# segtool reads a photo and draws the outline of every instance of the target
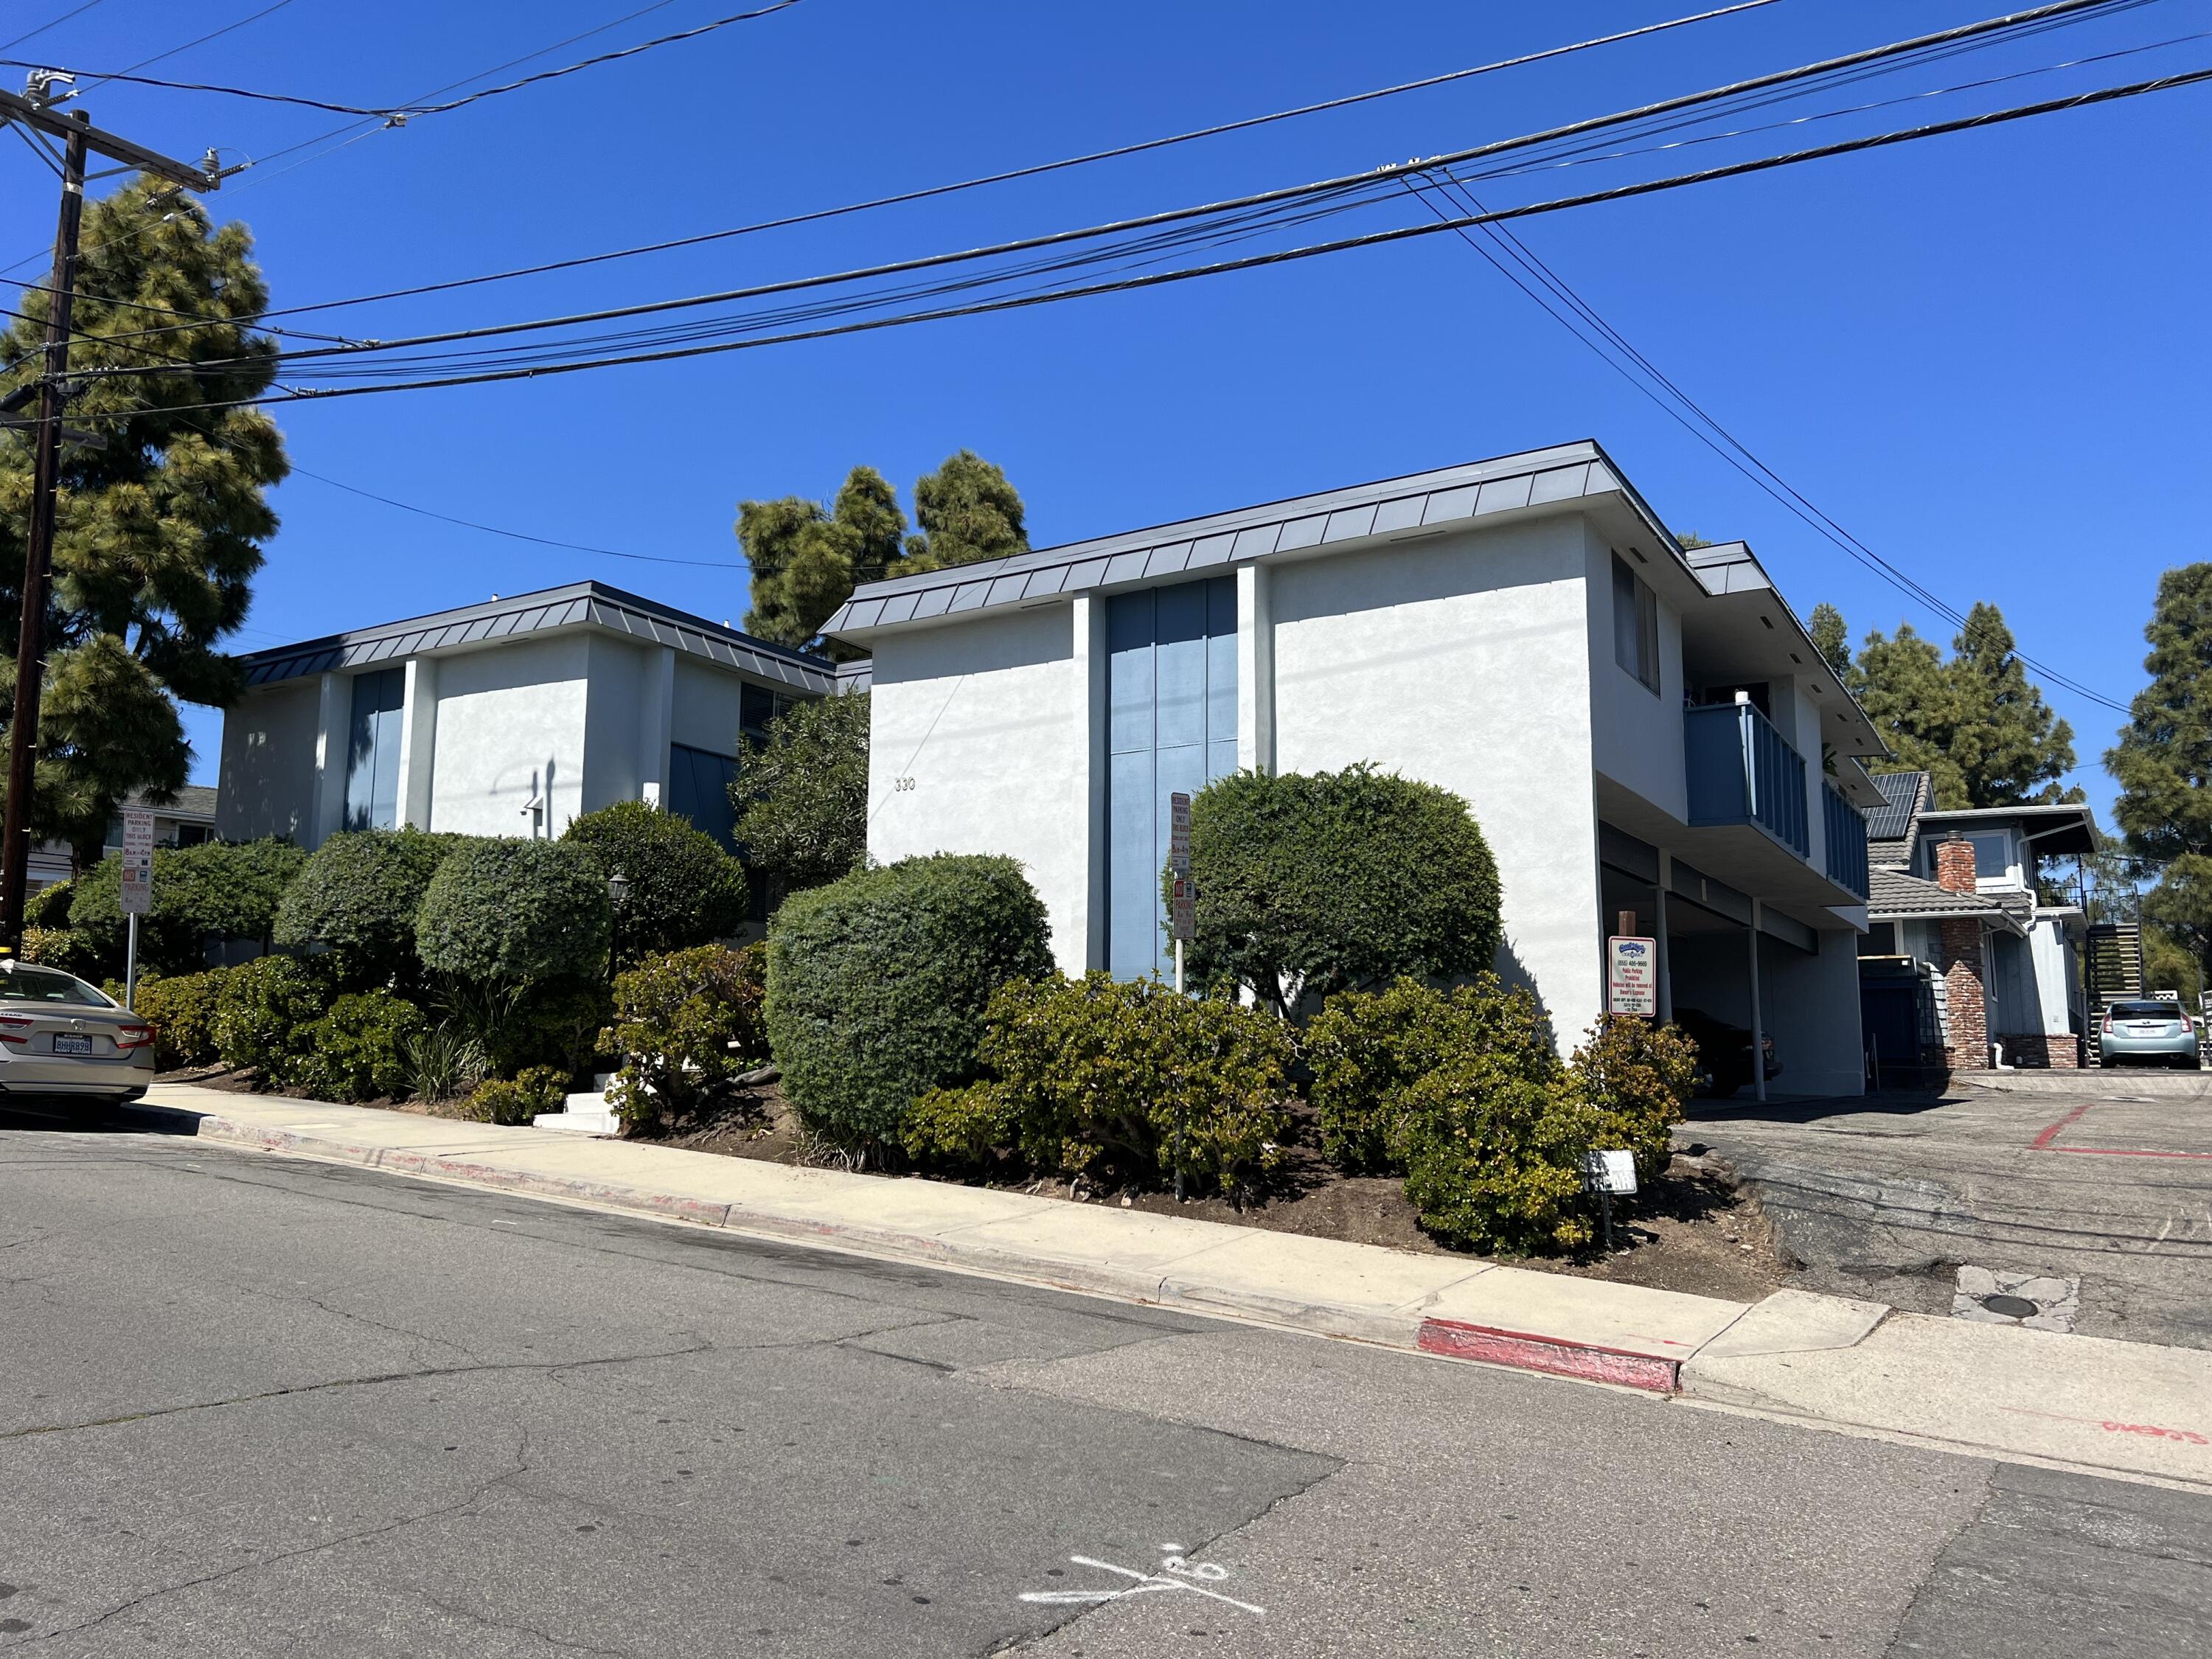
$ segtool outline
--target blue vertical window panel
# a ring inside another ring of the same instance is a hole
[[[404,670],[395,668],[355,676],[351,688],[344,826],[349,830],[393,828],[397,823],[398,760],[404,685]]]
[[[1180,584],[1108,600],[1109,714],[1107,964],[1117,979],[1171,972],[1172,947],[1165,934],[1161,878],[1169,854],[1172,794],[1193,793],[1236,766],[1236,595],[1234,577]]]
[[[1156,921],[1158,907],[1156,872],[1164,860],[1155,858],[1156,826],[1150,808],[1153,790],[1153,755],[1150,749],[1110,757],[1109,782],[1109,938],[1108,966],[1115,978],[1133,981],[1153,971],[1158,952]]]

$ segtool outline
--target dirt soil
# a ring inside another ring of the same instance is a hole
[[[1676,1155],[1667,1175],[1635,1199],[1615,1200],[1613,1252],[1594,1249],[1578,1257],[1515,1259],[1517,1267],[1741,1301],[1759,1300],[1776,1288],[1793,1267],[1754,1198],[1738,1191],[1723,1167],[1700,1156]],[[1057,1180],[982,1184],[1036,1195],[1431,1254],[1456,1254],[1425,1234],[1395,1177],[1347,1176],[1334,1169],[1310,1146],[1297,1146],[1265,1193],[1240,1207],[1216,1194],[1177,1200],[1171,1191],[1139,1189],[1110,1194]],[[661,1145],[793,1165],[814,1161],[773,1085],[712,1121],[675,1127],[656,1138]]]

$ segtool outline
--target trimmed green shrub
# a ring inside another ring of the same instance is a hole
[[[550,1066],[526,1067],[512,1080],[494,1079],[478,1084],[457,1115],[465,1120],[510,1126],[528,1124],[539,1114],[560,1110],[565,1103],[568,1074]]]
[[[1580,1249],[1592,1236],[1581,1173],[1582,1158],[1595,1143],[1597,1115],[1564,1075],[1542,1081],[1491,1054],[1455,1057],[1407,1088],[1406,1192],[1425,1228],[1443,1242],[1473,1250],[1507,1255]]]
[[[252,1067],[259,1070],[263,1087],[279,1087],[289,1083],[294,1061],[308,1049],[310,1030],[330,1006],[334,988],[332,973],[319,963],[281,954],[258,957],[231,970],[219,990],[214,1022],[215,1045],[222,1065],[234,1068]]]
[[[1641,1185],[1656,1180],[1665,1173],[1672,1157],[1672,1128],[1684,1120],[1683,1103],[1692,1094],[1698,1073],[1696,1044],[1678,1029],[1631,1017],[1601,1015],[1572,1059],[1572,1071],[1584,1098],[1596,1113],[1595,1146],[1632,1151]]]
[[[79,933],[69,929],[27,925],[20,942],[18,955],[23,961],[55,968],[82,976],[98,974],[100,966],[97,953]]]
[[[608,1095],[627,1126],[652,1121],[664,1111],[685,1115],[712,1105],[736,1078],[766,1060],[762,953],[757,947],[743,951],[708,945],[653,958],[617,976],[613,984],[614,1021],[607,1040],[624,1059]]]
[[[633,967],[648,957],[702,945],[734,933],[744,921],[750,899],[742,866],[712,838],[680,817],[640,801],[623,801],[573,820],[562,839],[592,849],[610,878],[617,872],[628,879],[627,890],[613,918],[615,957],[618,968]]]
[[[1155,981],[1123,983],[1095,971],[1079,981],[1055,977],[1005,985],[991,998],[979,1056],[995,1077],[960,1090],[936,1091],[918,1101],[905,1128],[904,1144],[910,1155],[974,1166],[997,1147],[1010,1147],[1027,1166],[1109,1184],[1154,1182],[1178,1172],[1234,1190],[1249,1184],[1275,1165],[1290,1130],[1288,1070],[1294,1051],[1286,1027],[1269,1014],[1223,998],[1185,998]]]
[[[140,980],[135,996],[136,1011],[157,1030],[156,1063],[161,1069],[213,1065],[217,1059],[216,1018],[222,990],[234,970],[217,967],[198,974],[165,977],[157,975]]]
[[[324,946],[337,956],[349,979],[358,984],[410,983],[416,972],[415,921],[435,869],[464,838],[406,828],[334,834],[308,857],[279,902],[272,929],[276,945],[289,947]]]
[[[1194,798],[1191,823],[1191,873],[1195,890],[1195,937],[1188,948],[1187,969],[1201,986],[1227,978],[1249,988],[1265,1004],[1287,1014],[1302,999],[1378,986],[1402,975],[1427,980],[1455,980],[1491,969],[1499,942],[1499,887],[1494,860],[1464,800],[1448,791],[1361,764],[1332,775],[1240,773],[1218,780]]]
[[[153,858],[153,911],[140,919],[140,965],[170,974],[190,974],[204,967],[210,940],[249,941],[269,946],[281,897],[307,860],[306,852],[288,841],[267,839],[240,843],[210,842],[179,849],[156,848]],[[73,882],[69,921],[104,970],[120,974],[123,969],[125,922],[119,908],[120,859],[112,854]]]
[[[428,884],[416,923],[417,954],[428,969],[482,985],[521,985],[601,973],[605,966],[611,920],[605,871],[592,851],[579,843],[537,840],[487,839],[465,842],[449,854]]]
[[[769,1036],[786,1095],[808,1127],[828,1142],[862,1152],[897,1144],[903,1119],[914,1101],[932,1088],[959,1085],[975,1076],[976,1050],[991,994],[1009,980],[1041,977],[1052,970],[1046,910],[1017,862],[1006,857],[941,854],[854,872],[836,882],[794,895],[778,908],[769,933],[765,1011]]]
[[[1309,1091],[1325,1156],[1351,1174],[1402,1171],[1403,1089],[1438,1064],[1452,1011],[1445,994],[1415,980],[1401,978],[1378,993],[1346,992],[1332,998],[1306,1028],[1300,1048],[1312,1076]]]
[[[57,930],[67,927],[72,896],[72,882],[64,880],[49,885],[29,896],[25,902],[24,920],[27,927]]]
[[[410,1086],[406,1046],[427,1023],[418,1007],[381,988],[338,996],[305,1033],[304,1051],[286,1062],[287,1082],[317,1097],[343,1101],[403,1097]]]

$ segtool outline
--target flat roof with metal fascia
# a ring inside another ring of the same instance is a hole
[[[590,627],[665,646],[769,682],[825,695],[837,685],[836,665],[594,580],[586,580],[255,652],[239,659],[249,689],[320,673],[356,670],[415,655],[492,643],[560,628]]]

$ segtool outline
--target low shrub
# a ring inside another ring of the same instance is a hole
[[[1598,1115],[1593,1127],[1596,1147],[1628,1149],[1634,1153],[1640,1185],[1663,1176],[1672,1156],[1671,1130],[1684,1119],[1683,1105],[1693,1091],[1698,1073],[1696,1045],[1678,1029],[1630,1017],[1601,1016],[1572,1059],[1572,1071],[1584,1099]]]
[[[768,1034],[786,1094],[807,1128],[828,1144],[862,1153],[897,1145],[913,1102],[933,1088],[957,1085],[976,1076],[976,1051],[991,994],[1009,980],[1040,978],[1052,970],[1046,909],[1016,861],[1000,856],[937,854],[860,871],[787,899],[772,918],[768,945],[765,1010]]]
[[[415,922],[431,879],[441,863],[464,838],[405,827],[395,830],[333,834],[307,858],[277,905],[272,932],[276,945],[290,947],[325,946],[338,957],[349,981],[365,986],[406,983],[416,974]]]
[[[447,1018],[414,1033],[402,1047],[404,1070],[408,1092],[416,1100],[441,1103],[470,1094],[484,1079],[489,1062],[482,1042],[459,1023]]]
[[[307,860],[307,852],[288,841],[265,839],[245,842],[210,842],[179,849],[158,848],[154,851],[152,911],[140,919],[140,966],[170,974],[192,974],[205,965],[209,941],[239,940],[270,945],[280,900]],[[122,972],[126,922],[119,908],[120,855],[113,854],[70,883],[70,924],[104,971]]]
[[[606,1042],[624,1058],[608,1095],[625,1124],[634,1127],[667,1111],[682,1116],[711,1106],[737,1077],[766,1059],[762,951],[708,945],[653,957],[617,976],[613,984],[614,1020]]]
[[[273,954],[257,958],[230,970],[218,994],[213,1032],[218,1057],[226,1066],[258,1069],[263,1087],[281,1087],[289,1080],[293,1061],[308,1050],[308,1032],[331,1005],[333,985],[331,971],[313,960]]]
[[[591,849],[609,877],[619,872],[629,884],[614,920],[613,944],[617,967],[630,968],[653,956],[702,945],[735,933],[744,921],[750,899],[743,867],[710,836],[692,826],[688,819],[639,801],[623,801],[573,820],[562,839]]]
[[[68,928],[27,925],[21,936],[18,952],[21,960],[53,968],[82,976],[96,974],[101,965],[98,951],[80,934]]]
[[[1405,1133],[1412,1103],[1406,1091],[1452,1058],[1481,1054],[1509,1056],[1522,1074],[1546,1082],[1559,1071],[1550,1028],[1533,995],[1509,990],[1494,975],[1487,974],[1449,992],[1403,978],[1378,993],[1348,992],[1332,998],[1307,1028],[1301,1048],[1312,1075],[1310,1094],[1326,1156],[1352,1173],[1402,1173],[1406,1164]]]
[[[213,1065],[218,1058],[216,1024],[222,990],[234,970],[217,967],[198,974],[142,979],[135,990],[135,1008],[156,1030],[156,1064],[161,1069]]]
[[[46,929],[67,928],[72,899],[72,882],[64,880],[49,885],[30,895],[24,903],[24,919],[27,926]]]
[[[434,971],[482,985],[514,986],[601,974],[606,963],[611,910],[605,870],[593,853],[580,843],[537,840],[489,839],[463,842],[447,855],[428,883],[416,922],[416,949],[422,963]]]
[[[408,1043],[425,1027],[424,1017],[416,1005],[381,988],[338,996],[306,1032],[304,1051],[288,1062],[289,1082],[317,1097],[343,1101],[403,1097],[409,1090]]]
[[[1445,1243],[1492,1254],[1516,1255],[1543,1250],[1572,1250],[1588,1243],[1591,1232],[1581,1171],[1582,1160],[1594,1143],[1596,1115],[1563,1074],[1542,1081],[1490,1055],[1456,1056],[1407,1087],[1405,1190],[1425,1229]]]
[[[539,1114],[561,1110],[565,1100],[569,1076],[556,1066],[532,1066],[526,1068],[513,1079],[489,1079],[478,1084],[457,1114],[465,1120],[504,1125],[526,1125]]]
[[[1184,997],[1154,981],[1121,982],[1096,971],[1079,981],[1056,977],[1006,984],[990,999],[980,1056],[992,1080],[923,1096],[908,1121],[903,1145],[916,1158],[974,1165],[995,1147],[1010,1146],[1027,1166],[1106,1184],[1153,1182],[1178,1173],[1234,1191],[1249,1185],[1276,1164],[1290,1129],[1288,1071],[1294,1050],[1285,1027],[1273,1016],[1224,999]]]

